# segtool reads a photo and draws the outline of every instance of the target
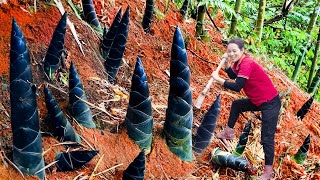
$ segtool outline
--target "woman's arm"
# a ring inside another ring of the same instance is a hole
[[[235,82],[232,82],[224,81],[223,85],[225,85],[223,86],[231,90],[238,92],[242,91],[241,90],[244,86],[247,79],[246,78],[238,77],[237,77]]]
[[[232,79],[236,79],[237,77],[236,73],[233,71],[231,67],[230,67],[226,69],[225,70],[225,71],[231,80]]]

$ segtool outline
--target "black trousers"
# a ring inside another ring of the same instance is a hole
[[[262,113],[262,117],[261,140],[261,144],[262,144],[265,155],[265,165],[271,165],[273,164],[274,156],[274,140],[276,129],[281,103],[279,96],[277,95],[276,97],[271,100],[267,102],[263,103],[259,106],[254,105],[249,99],[241,99],[233,101],[231,108],[228,123],[229,128],[233,128],[241,112],[252,111],[261,111]]]

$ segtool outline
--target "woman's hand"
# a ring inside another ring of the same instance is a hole
[[[222,58],[224,58],[228,59],[228,54],[226,53],[225,52],[222,56]]]
[[[218,71],[214,71],[212,74],[212,78],[218,82],[218,83],[223,84],[224,84],[225,80],[219,76],[219,72]]]
[[[230,67],[230,61],[228,57],[228,54],[226,53],[224,53],[222,57],[222,59],[225,58],[226,60],[224,65],[226,70],[227,69]]]

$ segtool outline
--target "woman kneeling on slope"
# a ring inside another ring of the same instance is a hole
[[[281,102],[277,91],[270,79],[264,71],[253,59],[253,58],[244,53],[244,42],[241,38],[231,39],[228,43],[227,52],[221,57],[226,59],[225,66],[225,70],[230,78],[235,80],[235,82],[230,82],[220,77],[219,76],[218,72],[213,73],[212,77],[226,88],[238,92],[243,89],[248,98],[233,100],[227,126],[222,132],[216,134],[216,138],[225,139],[232,139],[235,137],[234,126],[241,112],[250,111],[262,111],[262,117],[261,140],[265,156],[265,162],[264,171],[260,179],[265,180],[272,178],[272,166],[274,158],[274,140],[278,118]],[[230,63],[234,63],[231,68]]]

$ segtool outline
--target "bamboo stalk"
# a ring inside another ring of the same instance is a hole
[[[315,75],[316,70],[315,70],[317,65],[317,61],[320,49],[320,30],[319,28],[318,35],[316,45],[316,46],[313,59],[312,61],[312,65],[311,66],[309,75],[307,84],[308,90],[308,92],[312,83],[312,79],[314,78],[314,73]]]
[[[231,21],[231,25],[229,33],[229,35],[231,35],[235,34],[236,29],[237,25],[237,17],[234,15],[233,14]],[[241,7],[242,1],[243,0],[236,0],[236,2],[234,10],[236,15],[239,15]]]
[[[196,24],[196,37],[200,37],[198,36],[202,37],[203,36],[204,28],[204,22],[206,9],[206,5],[202,5],[198,7],[197,23]]]
[[[260,43],[262,35],[263,27],[264,18],[265,14],[266,2],[266,0],[260,0],[258,13],[257,24],[256,22],[255,33],[257,34],[258,38],[258,43]]]
[[[296,63],[294,71],[292,76],[292,80],[295,82],[299,71],[303,60],[307,51],[308,47],[310,46],[311,40],[311,32],[315,25],[315,23],[318,17],[319,13],[320,5],[320,1],[318,1],[317,6],[314,8],[313,13],[310,18],[308,25],[307,31],[306,31],[309,36],[308,37],[305,48],[302,50],[302,54],[303,55],[299,56],[297,63]]]

